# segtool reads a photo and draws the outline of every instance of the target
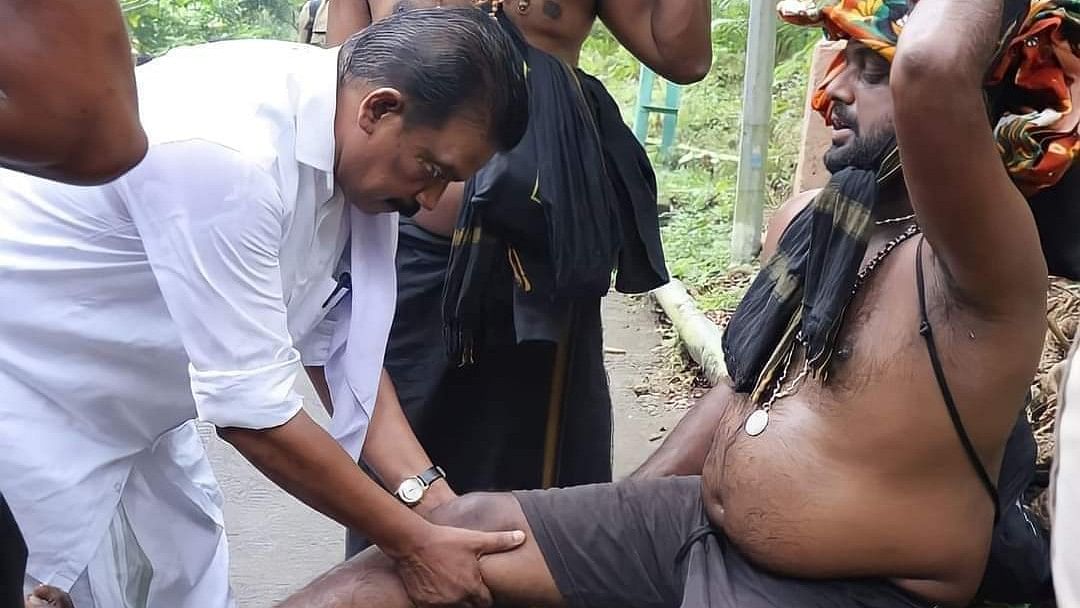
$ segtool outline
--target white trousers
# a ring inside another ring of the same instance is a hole
[[[172,433],[134,466],[108,530],[81,576],[68,590],[77,608],[236,608],[228,579],[228,547],[221,508],[223,498],[194,424],[190,423]],[[28,576],[26,580],[27,592],[40,582]]]
[[[1056,428],[1056,450],[1051,490],[1052,522],[1052,553],[1055,594],[1059,608],[1080,608],[1080,357],[1076,343],[1070,356],[1065,376],[1059,389]]]

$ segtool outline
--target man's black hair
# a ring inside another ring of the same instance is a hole
[[[462,117],[489,128],[491,141],[500,152],[514,148],[524,135],[528,120],[528,100],[525,65],[512,40],[489,14],[474,7],[417,9],[395,13],[374,23],[348,40],[340,51],[339,78],[343,86],[355,81],[398,89],[406,98],[405,124],[441,129],[451,117]]]

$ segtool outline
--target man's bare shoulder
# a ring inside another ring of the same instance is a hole
[[[506,0],[505,5],[510,11],[529,16],[541,16],[551,21],[557,22],[569,17],[576,22],[584,18],[592,21],[598,16],[599,8],[599,0]]]
[[[820,189],[814,189],[795,194],[786,201],[774,212],[769,221],[763,239],[760,259],[764,262],[770,258],[775,252],[781,237],[794,218],[811,203],[820,191]]]
[[[521,29],[530,43],[546,51],[576,63],[577,56],[597,17],[598,5],[597,0],[507,0],[504,6],[515,22]]]

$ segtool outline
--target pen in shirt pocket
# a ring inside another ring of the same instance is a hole
[[[351,276],[349,272],[343,271],[336,278],[337,283],[334,289],[322,305],[323,308],[332,307],[336,305],[351,289]]]

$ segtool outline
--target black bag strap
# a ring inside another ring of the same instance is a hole
[[[921,321],[919,332],[925,340],[932,367],[954,429],[969,460],[993,502],[994,508],[994,522],[996,526],[1000,516],[1000,507],[997,489],[981,460],[965,428],[948,385],[933,335],[932,327],[928,318],[925,291],[925,282],[922,261],[922,254],[925,238],[921,238],[917,247],[915,266]]]

